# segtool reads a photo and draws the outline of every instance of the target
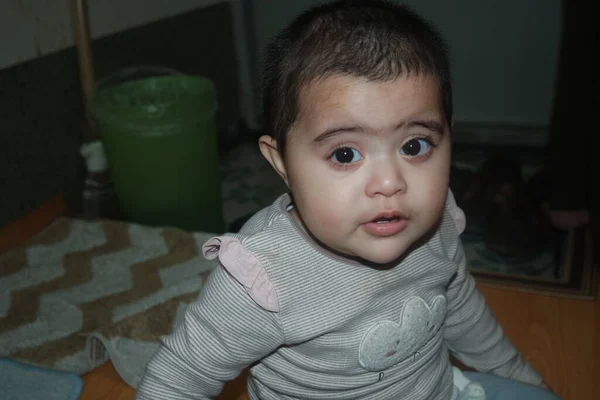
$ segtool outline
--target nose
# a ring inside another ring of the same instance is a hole
[[[407,184],[399,165],[388,159],[384,161],[372,166],[368,183],[366,188],[366,192],[369,197],[374,197],[378,195],[389,197],[399,193],[404,193],[407,189]]]

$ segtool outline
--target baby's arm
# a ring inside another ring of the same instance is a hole
[[[458,359],[467,365],[483,372],[488,372],[502,376],[537,385],[542,385],[543,378],[526,362],[504,334],[502,329],[493,316],[480,292],[476,289],[474,280],[466,268],[466,259],[462,245],[459,243],[455,257],[458,267],[458,272],[447,291],[448,303],[448,312],[445,324],[445,337],[450,349]]]
[[[232,380],[248,365],[273,351],[283,344],[283,334],[276,314],[265,310],[256,304],[248,295],[243,287],[222,268],[217,268],[208,279],[198,300],[188,307],[184,320],[176,328],[172,334],[164,338],[163,344],[148,365],[144,376],[136,394],[138,400],[210,399],[219,394],[225,382]]]

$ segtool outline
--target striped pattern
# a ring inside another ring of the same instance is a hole
[[[510,344],[493,318],[466,269],[464,256],[453,220],[448,211],[439,230],[430,241],[410,254],[397,267],[387,270],[378,270],[351,264],[320,248],[296,226],[286,209],[291,199],[285,195],[250,220],[240,234],[232,235],[241,241],[245,249],[258,258],[276,289],[281,312],[275,313],[264,310],[251,299],[244,288],[223,268],[217,268],[211,275],[197,302],[190,306],[182,324],[167,338],[149,365],[138,392],[138,399],[208,399],[218,395],[224,382],[235,378],[242,368],[259,360],[251,369],[248,391],[251,399],[449,399],[452,391],[452,375],[448,353],[450,348],[465,362],[480,369],[539,384],[540,378]],[[445,296],[447,307],[444,325],[423,338],[407,357],[391,367],[377,371],[368,371],[360,365],[361,342],[366,331],[382,321],[393,321],[411,331],[411,324],[406,325],[404,305],[409,298],[418,297],[430,306],[435,296]]]
[[[128,342],[151,344],[155,349],[142,354],[136,365],[126,367],[139,372],[136,377],[127,371],[119,371],[129,376],[128,383],[136,386],[146,362],[156,350],[160,336],[172,332],[178,310],[196,298],[205,278],[214,267],[199,254],[199,248],[210,235],[204,234],[193,234],[174,229],[150,228],[128,223],[107,221],[93,222],[63,218],[55,221],[51,226],[25,246],[0,256],[0,356],[9,356],[27,362],[77,373],[83,373],[110,358],[120,357],[119,344]],[[106,348],[88,337],[91,333],[111,348]]]

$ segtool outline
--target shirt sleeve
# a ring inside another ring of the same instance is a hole
[[[222,390],[224,383],[237,377],[244,368],[278,348],[284,343],[284,336],[277,313],[267,311],[252,300],[244,288],[224,268],[220,267],[215,269],[205,284],[197,301],[189,306],[183,320],[175,329],[173,333],[163,338],[160,348],[147,366],[145,374],[137,390],[136,400],[159,400],[209,399],[218,395]]]
[[[504,334],[503,330],[494,318],[481,293],[476,289],[474,279],[467,269],[464,250],[459,240],[454,259],[458,264],[458,270],[447,291],[448,309],[445,326],[445,338],[452,353],[463,363],[482,372],[486,372],[536,385],[540,385],[543,379],[521,355]]]

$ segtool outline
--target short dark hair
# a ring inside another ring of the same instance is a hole
[[[416,75],[432,75],[438,78],[445,116],[450,126],[453,112],[451,80],[447,46],[440,34],[422,18],[406,7],[383,0],[342,0],[325,4],[305,11],[269,43],[266,50],[263,77],[263,113],[265,133],[277,141],[279,151],[285,156],[287,133],[298,117],[300,93],[303,87],[314,80],[340,74],[361,77],[376,81],[393,80],[401,76]]]

